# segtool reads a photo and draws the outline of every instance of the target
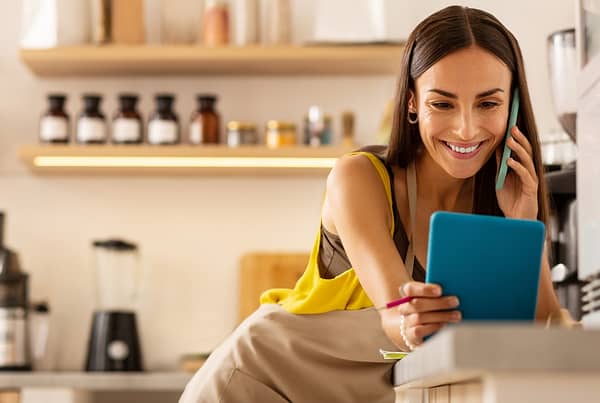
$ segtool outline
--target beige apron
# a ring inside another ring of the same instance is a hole
[[[354,402],[393,403],[395,398],[391,380],[393,362],[381,360],[379,348],[394,350],[394,346],[382,331],[379,314],[371,309],[352,311],[335,311],[322,314],[306,315],[291,314],[276,304],[265,304],[245,320],[222,345],[217,348],[188,384],[179,403],[220,402],[224,403],[243,402],[273,403],[288,402],[300,403],[305,402]]]
[[[393,350],[397,349],[382,330],[379,313],[372,309],[333,311],[320,314],[292,314],[277,304],[264,304],[250,316],[212,353],[207,361],[188,383],[179,403],[223,403],[246,402],[271,403],[291,402],[298,403],[345,402],[393,403],[395,398],[391,377],[394,361],[385,361],[381,357],[378,349]],[[412,228],[414,228],[416,189],[414,167],[411,163],[408,170],[407,181]],[[411,276],[414,263],[414,254],[410,245],[407,254],[407,268]]]

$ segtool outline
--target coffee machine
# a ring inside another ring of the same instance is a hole
[[[552,274],[552,278],[561,306],[567,308],[575,319],[579,320],[582,316],[581,287],[586,284],[578,279],[577,236],[576,160],[563,164],[556,164],[546,176],[551,199],[551,206]],[[550,81],[555,112],[562,127],[569,136],[572,142],[576,143],[576,113],[577,107],[576,96],[577,56],[575,38],[575,29],[567,29],[552,33],[548,36],[547,47]]]
[[[139,258],[137,245],[120,239],[107,239],[93,242],[93,248],[97,288],[97,308],[94,313],[88,345],[87,356],[85,367],[86,371],[143,371],[142,356],[136,321],[135,309],[140,272]]]
[[[17,254],[4,246],[3,236],[4,232],[4,213],[0,211],[0,370],[7,371],[32,370],[29,351],[27,320],[28,296],[28,276],[21,271]]]

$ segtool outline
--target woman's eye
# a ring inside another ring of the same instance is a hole
[[[437,102],[431,104],[432,106],[438,109],[449,109],[453,106],[451,104],[444,102]]]
[[[489,102],[483,102],[479,105],[483,108],[486,109],[491,109],[496,107],[497,105],[498,107],[498,103],[494,102]]]

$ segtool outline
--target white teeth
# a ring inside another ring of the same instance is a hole
[[[453,151],[465,154],[471,153],[477,149],[481,143],[475,145],[471,147],[466,148],[462,147],[458,147],[446,142],[446,143]]]

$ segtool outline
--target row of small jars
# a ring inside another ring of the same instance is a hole
[[[83,98],[84,107],[77,120],[74,142],[81,144],[103,144],[109,142],[116,144],[144,144],[143,121],[137,109],[138,96],[133,94],[120,94],[119,99],[120,106],[112,120],[112,132],[109,139],[106,119],[100,108],[102,96],[94,94],[85,94]],[[171,145],[181,143],[179,120],[173,109],[174,96],[169,94],[159,94],[155,97],[156,111],[149,117],[147,143],[155,145]],[[199,94],[197,98],[198,105],[190,120],[189,144],[220,144],[220,117],[215,108],[217,97],[211,94]],[[67,95],[51,93],[48,97],[50,108],[42,117],[40,123],[40,141],[44,143],[57,143],[64,144],[70,142],[69,117],[64,108]],[[271,120],[266,123],[264,142],[267,146],[274,148],[299,143],[295,124],[285,121]],[[231,121],[227,124],[226,137],[226,144],[232,147],[262,143],[255,124],[250,122]],[[331,118],[325,114],[317,139],[306,115],[303,144],[314,145],[331,145]]]
[[[315,147],[315,146],[332,145],[332,120],[330,115],[324,114],[320,107],[315,106],[311,106],[308,112],[304,117],[302,138],[301,143]],[[294,145],[298,143],[298,137],[295,124],[288,122],[271,120],[266,123],[265,138],[265,144],[270,147],[274,148],[289,145]],[[255,144],[259,143],[256,126],[254,123],[229,122],[227,126],[227,143],[231,146],[236,146],[240,144]],[[346,124],[343,119],[342,124],[343,130],[342,139],[345,143],[352,142],[353,123],[354,119],[353,114],[345,112],[346,120],[351,119],[350,125]]]
[[[299,143],[299,137],[295,124],[291,122],[275,120],[269,120],[265,126],[265,131],[264,142],[268,147],[275,148],[296,145]],[[230,121],[227,125],[226,141],[228,146],[233,147],[244,145],[262,144],[257,128],[256,124],[249,122]],[[322,136],[319,140],[318,144],[311,140],[311,138],[305,126],[305,131],[304,138],[302,142],[306,145],[318,146],[331,144],[331,131],[326,131],[326,136]]]
[[[84,108],[77,118],[74,142],[82,144],[103,144],[109,142],[116,144],[144,144],[144,128],[142,116],[137,110],[138,96],[133,94],[119,94],[119,108],[112,120],[112,130],[109,138],[107,119],[100,109],[102,96],[94,94],[85,94],[83,98]],[[155,96],[156,109],[149,118],[147,140],[148,144],[163,145],[179,144],[181,140],[179,118],[173,110],[174,95],[168,94],[159,94]],[[211,94],[199,94],[197,98],[198,105],[190,120],[190,130],[189,143],[194,144],[219,144],[220,117],[215,108],[217,97]],[[60,94],[50,94],[48,98],[49,104],[49,110],[41,117],[39,137],[42,143],[70,143],[70,119],[64,108],[66,100],[66,95]]]

